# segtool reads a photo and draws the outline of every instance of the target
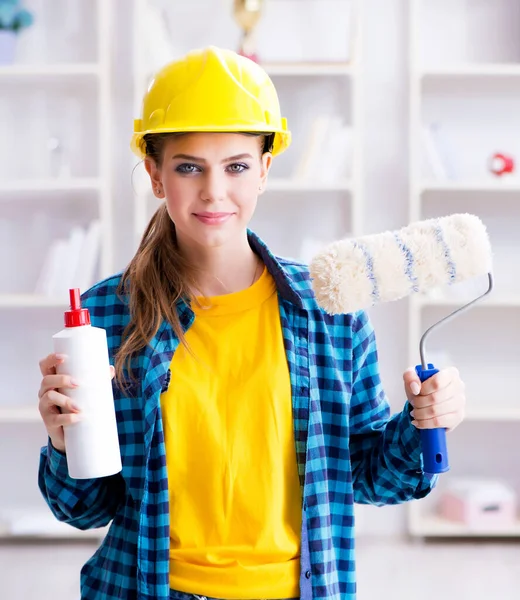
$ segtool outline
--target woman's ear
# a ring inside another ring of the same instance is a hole
[[[261,158],[261,178],[259,188],[259,194],[263,193],[265,189],[266,184],[269,171],[271,167],[272,161],[272,154],[269,152],[264,152]]]
[[[147,157],[144,160],[144,165],[147,172],[149,174],[153,192],[157,198],[164,198],[164,191],[161,178],[161,172],[153,159]]]

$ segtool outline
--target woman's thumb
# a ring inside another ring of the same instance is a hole
[[[414,368],[410,368],[405,371],[403,378],[406,384],[414,395],[418,395],[421,390],[421,383],[418,377],[416,372]]]

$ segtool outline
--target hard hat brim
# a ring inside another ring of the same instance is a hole
[[[291,135],[290,131],[275,131],[271,128],[262,129],[257,126],[253,128],[230,129],[229,127],[194,127],[178,129],[167,128],[150,130],[141,132],[135,132],[132,137],[130,145],[131,149],[140,159],[144,159],[146,155],[143,146],[143,139],[145,135],[152,134],[150,135],[169,133],[242,133],[275,134],[273,144],[273,148],[271,152],[273,156],[279,155],[287,149],[291,142]]]

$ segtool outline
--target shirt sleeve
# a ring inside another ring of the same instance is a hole
[[[422,456],[419,430],[411,424],[411,418],[409,414],[411,407],[407,401],[402,412],[390,416],[390,407],[380,379],[375,334],[367,313],[361,310],[353,321],[353,366],[352,393],[350,411],[350,452],[353,476],[354,498],[355,502],[381,506],[391,504],[396,504],[426,496],[435,486],[438,476],[425,474],[422,467]]]
[[[54,448],[49,440],[47,445],[41,449],[38,482],[41,493],[55,516],[58,520],[82,530],[97,528],[105,526],[113,519],[124,496],[124,482],[121,473],[107,477],[94,479],[72,479],[68,474],[66,455]]]

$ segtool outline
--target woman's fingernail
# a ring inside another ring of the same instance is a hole
[[[414,410],[410,411],[410,413],[409,413],[412,418],[414,417],[414,411],[412,411]]]
[[[69,402],[68,404],[71,410],[79,412],[81,410],[79,406],[73,402]]]
[[[64,360],[66,359],[66,355],[64,354],[57,354],[55,355],[58,360]]]
[[[70,381],[71,385],[75,386],[75,387],[79,386],[79,382],[74,378],[70,378]]]
[[[77,413],[72,413],[74,414],[70,414],[70,422],[72,423],[76,423],[80,421],[81,421],[82,417],[81,415]]]
[[[412,421],[412,425],[414,425],[416,427],[418,427],[418,421],[414,420]]]
[[[414,381],[410,384],[410,388],[412,392],[414,395],[418,395],[420,393],[421,387],[416,381]]]

